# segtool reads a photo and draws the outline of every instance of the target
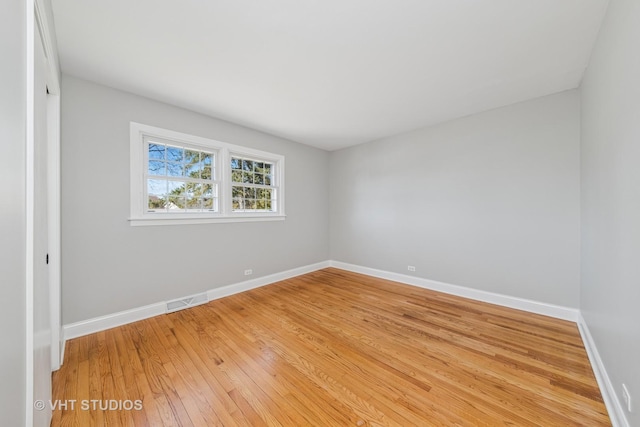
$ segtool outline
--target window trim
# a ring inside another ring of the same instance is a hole
[[[285,158],[281,155],[227,143],[197,136],[133,122],[130,122],[130,212],[129,223],[133,226],[191,224],[235,222],[275,221],[285,219],[284,164]],[[144,199],[145,189],[145,137],[155,137],[171,143],[185,144],[215,152],[218,174],[215,181],[219,182],[219,212],[146,212]],[[232,206],[231,155],[258,158],[274,164],[274,177],[277,190],[276,207],[276,212],[232,212]]]

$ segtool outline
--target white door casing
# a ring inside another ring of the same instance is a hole
[[[47,77],[47,60],[39,30],[36,26],[34,30],[34,104],[33,195],[33,395],[34,401],[44,401],[46,405],[33,404],[33,426],[49,426],[51,418],[51,408],[49,404],[52,395],[51,384],[51,348],[51,329],[49,275],[48,260],[49,256],[48,171],[48,158]]]
[[[60,155],[60,80],[50,0],[26,0],[26,35],[25,39],[26,75],[26,142],[25,146],[26,162],[26,279],[25,299],[26,327],[26,353],[25,426],[49,426],[51,417],[51,371],[59,368],[61,362],[60,273]],[[39,400],[44,402],[43,408],[34,403]],[[47,267],[47,254],[50,262]]]
[[[64,349],[61,324],[61,250],[60,187],[60,75],[51,4],[49,0],[35,0],[33,4],[35,11],[35,22],[44,50],[46,59],[47,111],[47,138],[48,210],[49,218],[48,222],[49,244],[49,281],[51,304],[50,308],[51,324],[51,339],[52,343],[51,360],[52,370],[58,370],[61,364]]]

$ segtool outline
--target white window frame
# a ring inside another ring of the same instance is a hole
[[[284,156],[201,137],[134,122],[130,122],[130,214],[129,221],[132,226],[163,225],[194,224],[230,222],[275,221],[285,219],[284,164]],[[148,202],[146,198],[146,175],[148,166],[146,161],[145,142],[146,137],[157,138],[166,143],[184,144],[195,149],[201,148],[215,153],[215,181],[218,185],[218,212],[148,212],[146,208]],[[273,185],[277,193],[274,212],[233,212],[232,207],[231,156],[260,159],[274,164]]]

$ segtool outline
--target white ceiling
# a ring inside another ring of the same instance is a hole
[[[52,0],[60,58],[63,72],[325,149],[333,150],[536,97],[578,87],[609,0]]]

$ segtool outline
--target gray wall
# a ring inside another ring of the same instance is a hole
[[[640,312],[640,212],[640,3],[636,0],[612,0],[582,85],[582,251],[581,310],[592,334],[621,403],[621,384],[625,382],[634,399],[635,411],[627,415],[630,425],[640,426]]]
[[[577,308],[579,301],[579,96],[578,91],[568,91],[441,124],[382,140],[331,153],[331,257],[335,260],[449,283],[497,293]],[[416,273],[407,273],[408,264],[416,267]]]
[[[62,83],[61,174],[62,190],[63,323],[67,324],[148,304],[175,298],[246,280],[243,271],[250,268],[254,278],[322,261],[329,259],[328,214],[328,153],[323,151],[151,100],[64,75]],[[129,213],[129,121],[146,124],[281,154],[286,157],[286,220],[273,222],[131,227],[127,220]]]
[[[5,426],[24,426],[25,418],[26,351],[25,344],[26,325],[25,300],[26,296],[25,231],[25,109],[25,65],[25,2],[18,0],[3,1],[0,17],[0,119],[0,139],[2,151],[0,159],[0,210],[0,300],[4,303],[0,313],[0,332],[3,342],[0,346],[0,421]]]

